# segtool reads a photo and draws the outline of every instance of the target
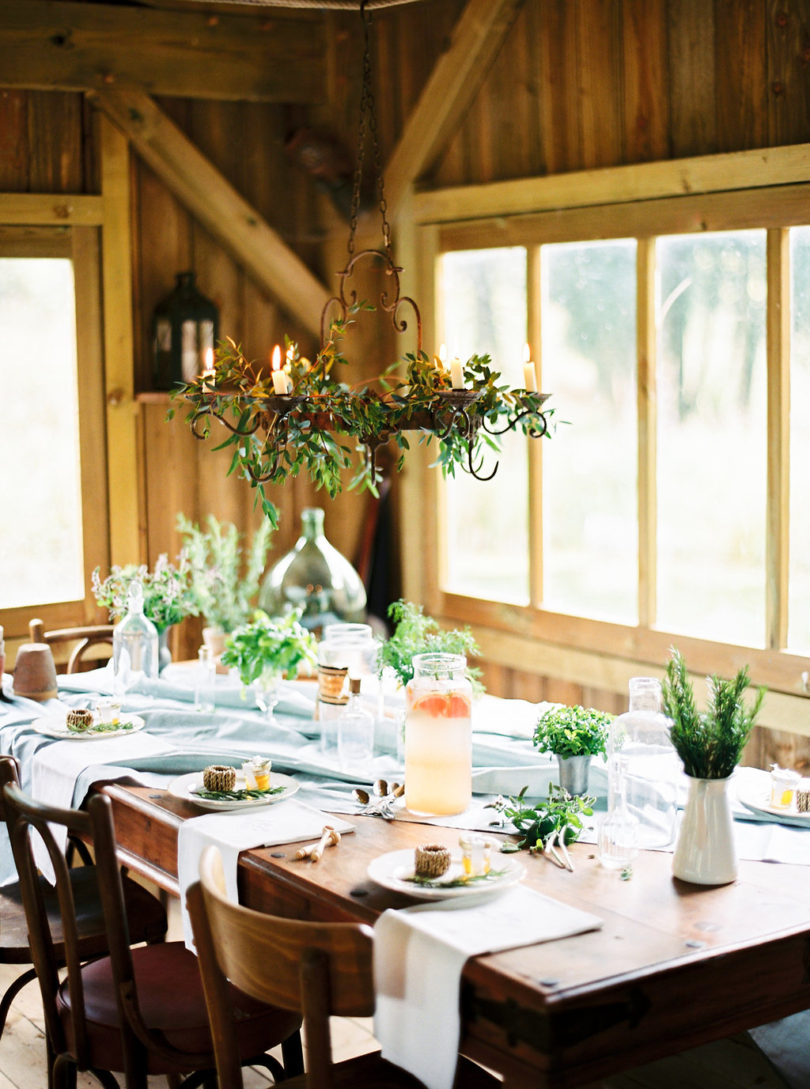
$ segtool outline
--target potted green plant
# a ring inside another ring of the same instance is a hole
[[[412,678],[414,673],[412,661],[414,656],[427,653],[442,653],[461,654],[468,658],[480,655],[480,650],[470,628],[443,630],[434,618],[425,615],[420,605],[401,599],[389,605],[388,614],[395,625],[393,635],[381,646],[378,661],[378,671],[381,678],[387,669],[392,672],[400,686],[404,687]],[[477,693],[483,691],[479,669],[468,666],[467,672]]]
[[[765,696],[765,688],[759,688],[750,706],[744,701],[750,678],[747,667],[742,667],[732,680],[724,680],[715,675],[708,677],[708,699],[706,711],[698,711],[683,655],[673,648],[662,687],[665,712],[672,721],[671,739],[689,778],[689,794],[673,860],[673,872],[676,877],[698,884],[722,884],[732,882],[737,876],[737,862],[727,788],[729,779],[739,763]]]
[[[169,628],[186,617],[198,615],[197,599],[192,587],[191,570],[185,553],[181,551],[176,564],[172,564],[165,553],[159,556],[152,571],[144,564],[113,565],[105,579],[100,577],[100,568],[96,567],[91,576],[92,589],[98,605],[107,609],[111,620],[118,621],[126,614],[130,584],[137,579],[143,588],[144,613],[155,625],[158,631],[160,646],[160,667],[161,671],[171,660],[167,639]]]
[[[592,756],[605,754],[608,731],[613,715],[577,705],[554,707],[543,713],[538,720],[533,736],[534,744],[540,751],[552,753],[558,757],[560,786],[574,796],[587,793],[589,767]]]
[[[199,612],[207,622],[203,632],[204,641],[216,656],[222,653],[225,636],[248,621],[254,608],[266,562],[273,530],[268,520],[264,519],[247,546],[243,547],[244,536],[233,523],[221,522],[212,514],[207,517],[204,528],[178,513],[177,528],[181,535],[190,572],[191,584]]]
[[[256,610],[251,621],[239,627],[227,637],[221,660],[224,665],[236,668],[242,683],[245,687],[253,686],[258,705],[271,716],[278,699],[277,690],[281,677],[295,678],[302,666],[315,667],[317,663],[317,640],[300,622],[301,610],[294,610],[278,618],[271,618],[261,610]]]

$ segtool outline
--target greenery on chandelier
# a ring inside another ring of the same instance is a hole
[[[419,432],[419,443],[437,442],[436,462],[445,475],[454,475],[458,467],[480,474],[485,449],[500,450],[498,431],[517,430],[536,438],[546,434],[553,409],[542,409],[545,395],[506,387],[487,356],[472,356],[464,366],[464,391],[452,390],[450,372],[422,351],[407,355],[376,378],[353,386],[343,378],[348,362],[340,346],[356,312],[375,309],[362,301],[347,308],[347,320],[333,320],[326,340],[312,363],[300,354],[298,345],[287,338],[284,368],[293,383],[289,396],[275,396],[272,369],[247,360],[238,344],[229,337],[216,348],[213,370],[180,387],[174,395],[191,403],[186,419],[198,437],[207,436],[212,416],[224,423],[230,434],[215,449],[234,448],[229,473],[242,472],[256,489],[263,509],[274,528],[279,514],[265,489],[305,470],[312,482],[333,498],[343,489],[343,473],[352,472],[347,487],[376,493],[382,474],[374,458],[376,447],[393,440],[400,452],[395,466],[399,471],[411,443],[407,431]]]

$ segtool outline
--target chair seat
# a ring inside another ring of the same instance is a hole
[[[382,1059],[380,1052],[375,1051],[336,1064],[329,1070],[336,1089],[405,1089],[424,1089],[424,1083],[401,1068]],[[503,1083],[485,1070],[461,1056],[453,1089],[502,1089]],[[303,1075],[283,1081],[284,1089],[308,1089],[307,1076]]]
[[[82,944],[82,955],[88,958],[100,955],[107,951],[107,942],[97,884],[96,867],[86,866],[69,870],[77,916],[78,933]],[[0,963],[15,964],[26,964],[32,961],[19,882],[0,887]],[[160,942],[166,933],[167,923],[165,911],[157,898],[126,876],[123,883],[132,942]],[[49,921],[54,938],[59,944],[56,952],[60,960],[63,954],[61,917],[54,888],[42,877],[40,883],[43,891]]]
[[[180,941],[132,949],[132,955],[137,992],[144,1022],[150,1029],[162,1032],[170,1045],[186,1053],[209,1052],[214,1066],[213,1048],[207,1011],[196,957]],[[93,1066],[120,1072],[123,1068],[121,1033],[110,958],[104,957],[82,967],[87,1030]],[[264,1005],[231,987],[231,1002],[236,1020],[240,1054],[246,1059],[260,1055],[271,1042],[283,1040],[300,1026],[300,1018],[297,1014]],[[148,1074],[180,1073],[190,1069],[189,1064],[167,1062],[150,1051],[148,1057]],[[59,1013],[69,1039],[70,1027],[70,995],[66,981],[62,983],[57,1000]]]

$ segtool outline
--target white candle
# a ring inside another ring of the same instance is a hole
[[[279,345],[275,345],[272,354],[272,376],[274,389],[274,393],[278,396],[286,396],[288,392],[287,374],[281,368],[281,354]]]
[[[460,358],[456,357],[451,361],[450,368],[451,384],[453,389],[464,389],[464,378],[463,365]]]
[[[203,383],[205,384],[206,380],[211,380],[215,377],[213,348],[205,348],[204,357],[204,368],[202,373]]]
[[[527,342],[524,347],[524,363],[523,367],[524,375],[524,387],[527,392],[537,392],[537,381],[535,364],[531,359],[531,349]]]

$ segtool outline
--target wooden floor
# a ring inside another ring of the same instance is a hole
[[[606,1081],[602,1089],[810,1089],[810,1017],[809,1013],[767,1030],[755,1030],[760,1040],[783,1067],[784,1079],[747,1035],[703,1047]],[[47,1084],[42,1008],[37,985],[33,982],[16,998],[0,1043],[0,1089],[43,1089]],[[371,1019],[335,1019],[333,1023],[333,1042],[336,1059],[341,1060],[375,1048]],[[271,1083],[260,1069],[253,1069],[245,1073],[245,1089],[265,1089]],[[19,967],[2,965],[0,969],[0,994],[19,973]],[[98,1089],[98,1084],[88,1073],[78,1077],[77,1089]],[[149,1078],[150,1089],[166,1089],[165,1077]],[[173,915],[169,937],[177,937],[177,919]]]

